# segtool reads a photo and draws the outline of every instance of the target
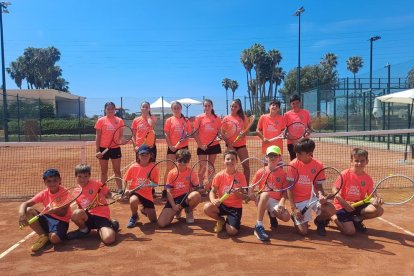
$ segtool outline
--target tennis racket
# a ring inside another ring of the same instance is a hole
[[[207,147],[209,147],[214,143],[217,141],[223,140],[226,142],[237,133],[239,132],[239,129],[236,123],[232,121],[223,121],[216,135],[213,140],[209,143],[208,143]]]
[[[301,138],[306,134],[307,128],[303,123],[299,122],[294,122],[287,126],[286,127],[280,134],[273,138],[269,139],[269,142],[276,141],[274,140],[280,139],[297,140]]]
[[[240,191],[246,191],[249,189],[253,189],[261,182],[265,175],[265,164],[263,159],[261,159],[254,157],[251,157],[244,159],[238,166],[236,170],[239,171],[243,171],[242,167],[244,163],[249,163],[249,166],[252,171],[258,171],[263,170],[263,173],[259,174],[261,176],[257,178],[255,178],[253,183],[248,184],[248,186],[244,187],[238,187],[234,188],[234,185],[237,184],[237,180],[233,178],[232,184],[229,189],[229,190],[224,193],[220,199],[220,202],[223,203],[232,193]]]
[[[181,143],[181,142],[189,138],[194,136],[194,134],[198,132],[199,128],[199,125],[197,128],[193,129],[193,126],[191,123],[191,128],[192,130],[189,132],[186,131],[186,126],[187,122],[191,122],[186,118],[184,118],[185,122],[185,123],[182,124],[182,131],[181,136],[175,147],[176,149]]]
[[[350,204],[354,208],[370,202],[373,197],[378,197],[383,199],[385,205],[400,205],[404,204],[408,202],[414,198],[414,180],[404,175],[393,175],[385,178],[380,181],[375,187],[373,192],[367,197],[363,200]]]
[[[145,137],[143,144],[144,144],[151,148],[153,147],[155,143],[156,137],[155,131],[151,129],[151,130],[148,131]]]
[[[113,135],[111,144],[101,153],[104,154],[110,150],[111,145],[115,145],[115,147],[119,146],[124,145],[132,141],[133,136],[133,132],[131,128],[128,126],[125,125],[118,127],[115,131]]]
[[[57,209],[66,207],[70,205],[72,203],[80,196],[82,192],[82,188],[78,187],[71,187],[73,188],[64,189],[58,193],[50,203],[37,215],[31,218],[28,222],[29,225],[37,221],[42,216],[57,210]],[[25,226],[24,225],[20,225],[20,229],[21,229]]]
[[[316,112],[315,112],[310,115],[311,119],[311,125],[310,129],[307,130],[309,134],[309,132],[321,132],[327,128],[329,121],[329,116],[324,112],[318,111]]]
[[[255,115],[252,115],[248,117],[248,123],[244,129],[238,134],[233,143],[234,143],[241,139],[244,134],[249,131],[250,128],[253,124],[255,120]]]
[[[99,206],[108,206],[113,204],[121,200],[123,196],[126,186],[125,182],[122,178],[116,177],[112,177],[100,186],[95,195],[93,200],[86,206],[85,211],[90,210]],[[118,183],[122,183],[122,190],[119,188]]]
[[[161,173],[166,171],[168,166],[168,164],[173,166],[171,170],[174,170],[178,172],[178,168],[177,164],[174,161],[167,159],[156,162],[148,173],[145,180],[140,183],[135,187],[132,189],[127,191],[127,194],[130,195],[135,192],[141,189],[146,188],[153,188],[161,186],[165,186],[166,184],[164,185],[157,182],[160,182],[156,180],[156,175],[161,175]],[[176,180],[178,176],[178,173],[174,176]]]
[[[338,194],[342,187],[343,183],[343,178],[340,172],[336,169],[332,167],[325,167],[317,173],[313,181],[312,186],[311,196],[307,204],[301,211],[302,215],[306,213],[308,210],[310,208],[319,201],[318,192],[322,193],[322,195],[326,197],[327,200],[334,198],[336,194]],[[333,187],[337,188],[335,192],[333,192]]]
[[[297,182],[299,178],[299,174],[297,169],[290,165],[280,165],[275,168],[271,170],[266,173],[266,178],[263,184],[259,186],[257,193],[258,194],[265,192],[282,192],[292,188]]]

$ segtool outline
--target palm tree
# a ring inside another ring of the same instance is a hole
[[[231,80],[228,78],[224,78],[222,81],[222,86],[225,88],[226,92],[226,110],[228,116],[228,90],[230,87]]]
[[[355,112],[356,106],[356,75],[363,66],[363,61],[362,57],[358,56],[351,56],[353,57],[349,57],[347,61],[346,60],[348,70],[353,73],[354,81],[354,94],[351,102],[352,108]]]
[[[252,103],[252,99],[250,87],[249,83],[252,78],[251,75],[251,71],[253,67],[253,63],[252,58],[251,49],[244,49],[241,54],[240,59],[241,62],[246,71],[247,90],[249,99],[250,109],[251,110],[253,110]]]
[[[326,108],[325,112],[328,113],[328,102],[330,102],[334,96],[335,93],[334,88],[337,77],[337,73],[336,69],[337,63],[338,65],[337,56],[333,53],[326,53],[321,59],[320,63],[322,67],[322,74],[323,78],[322,81],[323,85],[327,84],[327,88],[323,94],[322,92],[321,98],[326,101],[325,102],[325,106]]]
[[[254,68],[256,75],[256,96],[254,106],[254,113],[258,113],[259,105],[259,93],[262,97],[263,95],[262,87],[260,81],[262,77],[261,76],[262,72],[261,71],[261,66],[265,60],[267,54],[264,47],[260,44],[255,43],[255,44],[251,46],[252,61],[254,66],[253,68]]]
[[[235,80],[231,80],[230,83],[230,88],[232,91],[232,100],[234,100],[234,96],[235,92],[238,88],[239,86],[237,81]]]
[[[284,79],[286,75],[286,72],[282,70],[284,69],[281,67],[276,67],[273,73],[273,80],[275,84],[274,96],[274,100],[277,96],[277,89],[280,84],[281,84]]]
[[[277,67],[282,59],[281,53],[278,50],[274,49],[273,49],[268,52],[268,54],[270,65],[270,74],[269,87],[268,98],[271,99],[273,98],[272,92],[273,93],[274,73]]]

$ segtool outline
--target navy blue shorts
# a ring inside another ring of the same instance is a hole
[[[209,155],[222,153],[220,144],[218,144],[207,148],[205,151],[200,148],[197,148],[197,155]]]
[[[105,160],[114,159],[118,159],[122,157],[121,150],[121,148],[119,147],[117,148],[111,148],[103,155],[102,159]],[[104,148],[100,147],[100,152],[102,152],[107,148]]]
[[[187,192],[186,194],[181,195],[175,198],[174,197],[174,201],[176,204],[180,204],[182,201],[184,202],[180,205],[184,208],[189,207],[188,202],[187,204],[186,200],[183,201],[183,199],[187,196]],[[167,199],[167,203],[166,203],[164,208],[172,208],[172,206],[171,206],[169,201]]]
[[[246,145],[242,145],[244,146],[234,147],[233,147],[235,151],[236,149],[236,153],[239,149],[246,148]]]
[[[138,197],[139,201],[143,206],[145,208],[155,209],[155,207],[154,202],[151,201],[142,196],[135,192],[131,194],[134,195]]]
[[[176,154],[176,153],[179,149],[175,149],[177,150],[175,152],[171,151],[169,147],[168,147],[167,151],[167,155],[170,154]],[[181,148],[180,149],[186,149],[188,150],[188,146],[186,146]]]
[[[287,144],[287,148],[289,153],[290,159],[291,161],[296,158],[296,152],[294,150],[294,145],[292,144]]]
[[[88,216],[88,220],[85,222],[86,226],[90,229],[98,229],[98,230],[103,227],[107,227],[112,228],[112,224],[110,220],[104,217],[102,217],[90,214],[89,212],[86,212]]]
[[[222,203],[219,207],[219,216],[226,216],[226,223],[227,223],[235,228],[239,230],[240,229],[242,213],[242,208],[239,208],[229,207],[223,204]]]
[[[39,222],[42,228],[45,232],[46,233],[56,233],[59,237],[61,240],[65,239],[69,226],[69,223],[57,219],[47,214],[39,217]]]
[[[348,222],[353,221],[353,217],[356,216],[360,215],[362,210],[366,208],[371,203],[366,203],[362,205],[355,208],[355,210],[351,212],[348,212],[344,209],[337,210],[337,212],[336,214],[339,221],[344,222]]]

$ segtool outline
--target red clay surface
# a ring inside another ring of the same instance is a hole
[[[172,225],[164,229],[160,229],[141,216],[140,223],[133,229],[125,228],[129,215],[128,204],[112,205],[113,217],[120,221],[121,228],[114,246],[104,246],[95,232],[81,240],[68,241],[55,247],[47,246],[45,250],[33,255],[29,250],[36,236],[23,243],[0,260],[0,275],[32,275],[36,273],[44,273],[50,275],[59,275],[73,273],[77,275],[95,274],[138,275],[146,274],[157,275],[175,274],[184,275],[259,275],[263,274],[306,275],[324,274],[347,275],[361,273],[375,275],[411,275],[414,268],[414,237],[378,219],[365,221],[369,232],[351,237],[342,236],[332,224],[328,229],[328,237],[319,237],[316,233],[313,223],[308,237],[301,237],[295,232],[291,222],[281,223],[276,230],[270,231],[267,215],[264,221],[271,238],[270,243],[262,243],[253,236],[253,227],[255,223],[255,207],[253,203],[244,206],[241,232],[236,237],[230,238],[223,232],[218,235],[212,232],[214,222],[202,213],[202,205],[198,207],[195,213],[196,220],[193,225],[187,225],[184,220],[174,220]],[[2,202],[0,206],[0,252],[3,252],[30,233],[30,229],[19,230],[17,218],[18,202]],[[413,202],[403,207],[386,207],[384,218],[414,233],[413,215],[406,211],[414,207]],[[158,215],[163,205],[157,204]],[[71,223],[71,230],[76,227]]]

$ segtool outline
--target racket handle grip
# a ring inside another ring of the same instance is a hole
[[[309,208],[307,205],[305,208],[301,210],[301,214],[304,215]]]
[[[39,217],[40,216],[35,216],[29,220],[28,223],[29,225],[37,221],[38,221]]]
[[[366,203],[365,200],[362,200],[351,204],[352,207],[355,208],[360,206]]]
[[[223,194],[221,198],[219,200],[222,204],[230,195],[230,193],[226,193],[224,194]]]
[[[102,152],[100,153],[103,155],[109,151],[109,148],[107,148]]]

